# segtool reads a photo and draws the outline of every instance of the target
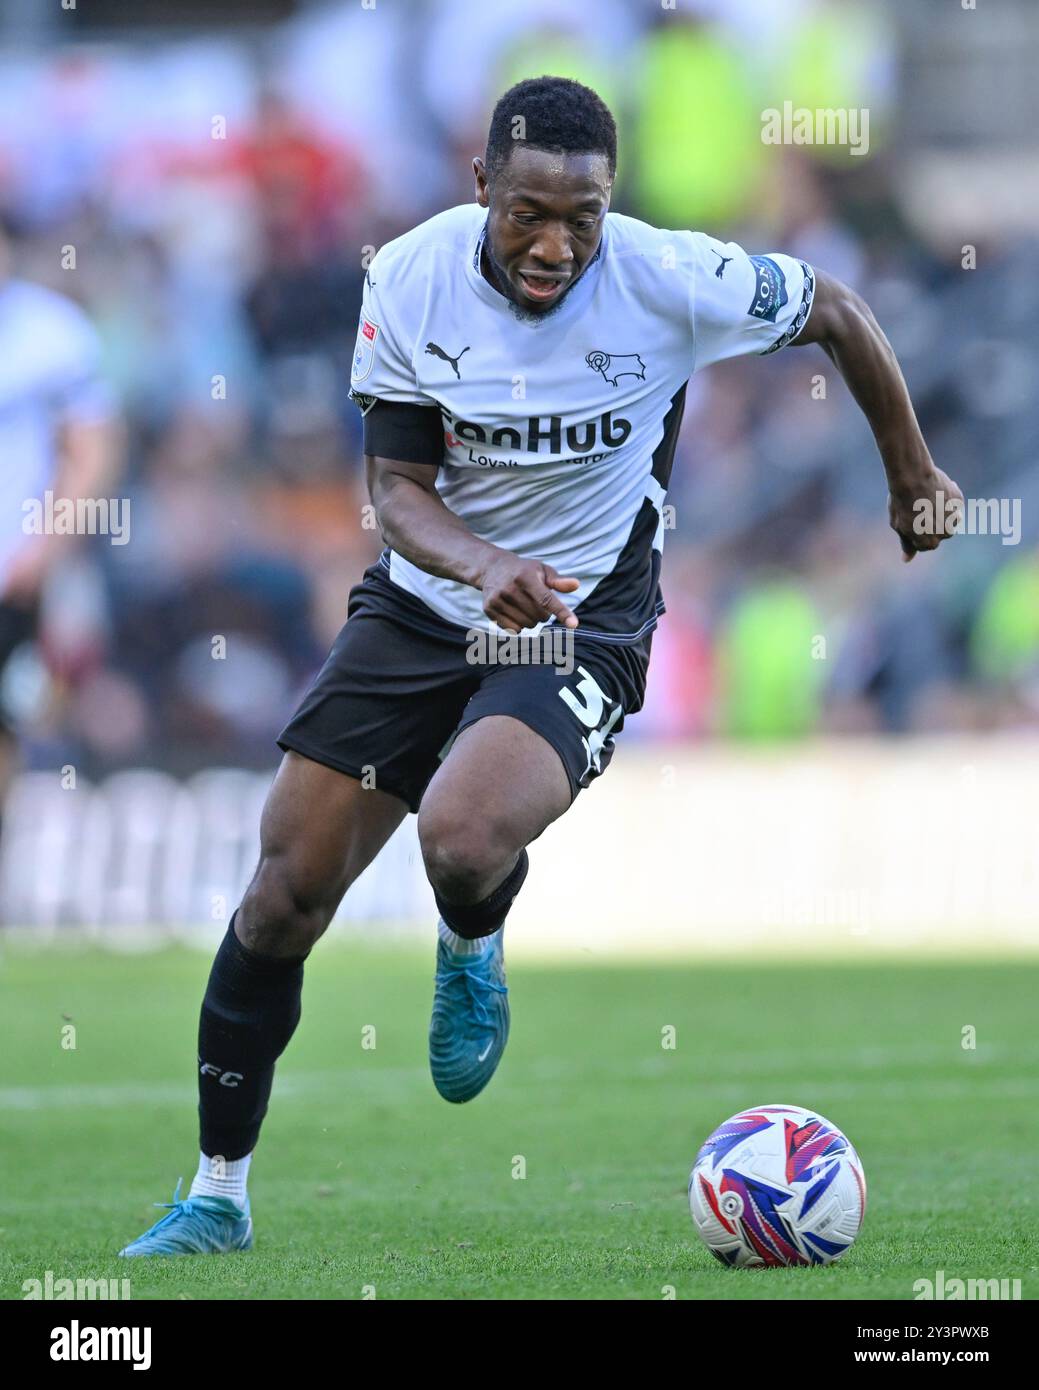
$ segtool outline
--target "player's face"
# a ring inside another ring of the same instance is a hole
[[[498,286],[522,312],[540,317],[557,306],[597,252],[609,203],[611,183],[607,158],[600,154],[564,154],[518,145],[495,179],[492,194],[482,160],[474,160],[477,203],[490,209],[485,247]]]

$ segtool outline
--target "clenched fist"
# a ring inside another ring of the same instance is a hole
[[[902,483],[893,487],[888,500],[890,526],[899,536],[905,562],[911,561],[917,551],[934,550],[944,540],[956,533],[962,523],[964,499],[962,491],[942,470],[931,464],[918,481]]]
[[[535,560],[526,559],[506,551],[499,551],[487,564],[480,576],[484,612],[503,629],[515,632],[541,624],[554,615],[564,627],[572,629],[578,627],[578,619],[571,609],[556,595],[560,593],[571,593],[579,588],[579,579],[560,576],[552,566]]]

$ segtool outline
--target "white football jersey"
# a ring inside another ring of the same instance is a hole
[[[115,403],[100,374],[101,344],[85,313],[67,297],[30,282],[12,279],[0,284],[0,587],[16,554],[25,543],[25,503],[31,499],[42,500],[44,491],[53,484],[57,463],[57,431],[65,420],[99,421],[111,417]]]
[[[797,336],[810,313],[815,279],[808,265],[784,255],[750,256],[740,247],[697,232],[660,230],[627,216],[608,212],[599,251],[557,309],[539,321],[522,318],[480,272],[487,213],[476,204],[449,209],[381,248],[368,271],[351,377],[351,394],[365,414],[385,400],[440,409],[445,447],[436,485],[445,504],[481,538],[579,579],[581,588],[563,600],[579,614],[581,635],[607,643],[635,643],[653,627],[663,607],[658,582],[664,527],[662,512],[688,380],[693,371],[730,356],[773,352]],[[443,618],[469,629],[489,627],[478,589],[428,574],[391,549],[388,554],[389,577]]]

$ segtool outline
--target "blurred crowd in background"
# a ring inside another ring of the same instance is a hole
[[[263,767],[277,757],[273,741],[344,619],[348,590],[381,547],[366,521],[359,420],[346,391],[365,266],[376,248],[441,209],[472,199],[471,156],[482,153],[489,110],[506,85],[542,71],[572,76],[596,88],[618,115],[620,154],[614,208],[666,227],[701,229],[759,252],[786,251],[838,275],[866,296],[899,352],[934,459],[973,497],[1021,499],[1020,543],[967,535],[906,566],[886,521],[885,479],[867,426],[830,363],[817,348],[725,363],[693,379],[673,475],[663,573],[668,612],[656,636],[648,702],[624,737],[793,738],[820,732],[935,732],[1039,725],[1039,499],[1034,461],[1038,399],[1036,233],[1028,218],[940,205],[963,181],[936,179],[921,212],[920,181],[943,141],[984,163],[986,151],[962,104],[992,105],[988,95],[949,78],[950,119],[943,128],[913,98],[937,61],[955,75],[964,39],[949,30],[940,48],[896,7],[865,0],[715,0],[670,8],[640,0],[511,0],[219,6],[178,5],[175,29],[147,4],[133,27],[99,26],[60,11],[22,33],[29,7],[0,0],[0,213],[13,238],[14,272],[71,296],[91,317],[127,432],[118,494],[131,500],[131,542],[118,547],[97,536],[48,577],[39,633],[7,666],[2,697],[37,766],[75,763],[89,775],[149,763],[183,775],[215,763]],[[762,110],[793,106],[869,109],[869,151],[763,143]],[[1021,118],[1012,84],[1001,112],[985,111],[984,136],[1005,152]],[[1024,61],[1019,31],[1011,26],[986,43]]]

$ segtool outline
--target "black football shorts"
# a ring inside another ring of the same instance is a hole
[[[487,715],[510,715],[541,735],[560,755],[574,796],[605,770],[626,716],[642,707],[651,633],[634,645],[610,643],[551,627],[539,638],[509,644],[504,633],[495,641],[444,620],[388,578],[384,560],[370,567],[349,596],[348,618],[319,673],[277,744],[398,796],[415,812],[454,735]]]

